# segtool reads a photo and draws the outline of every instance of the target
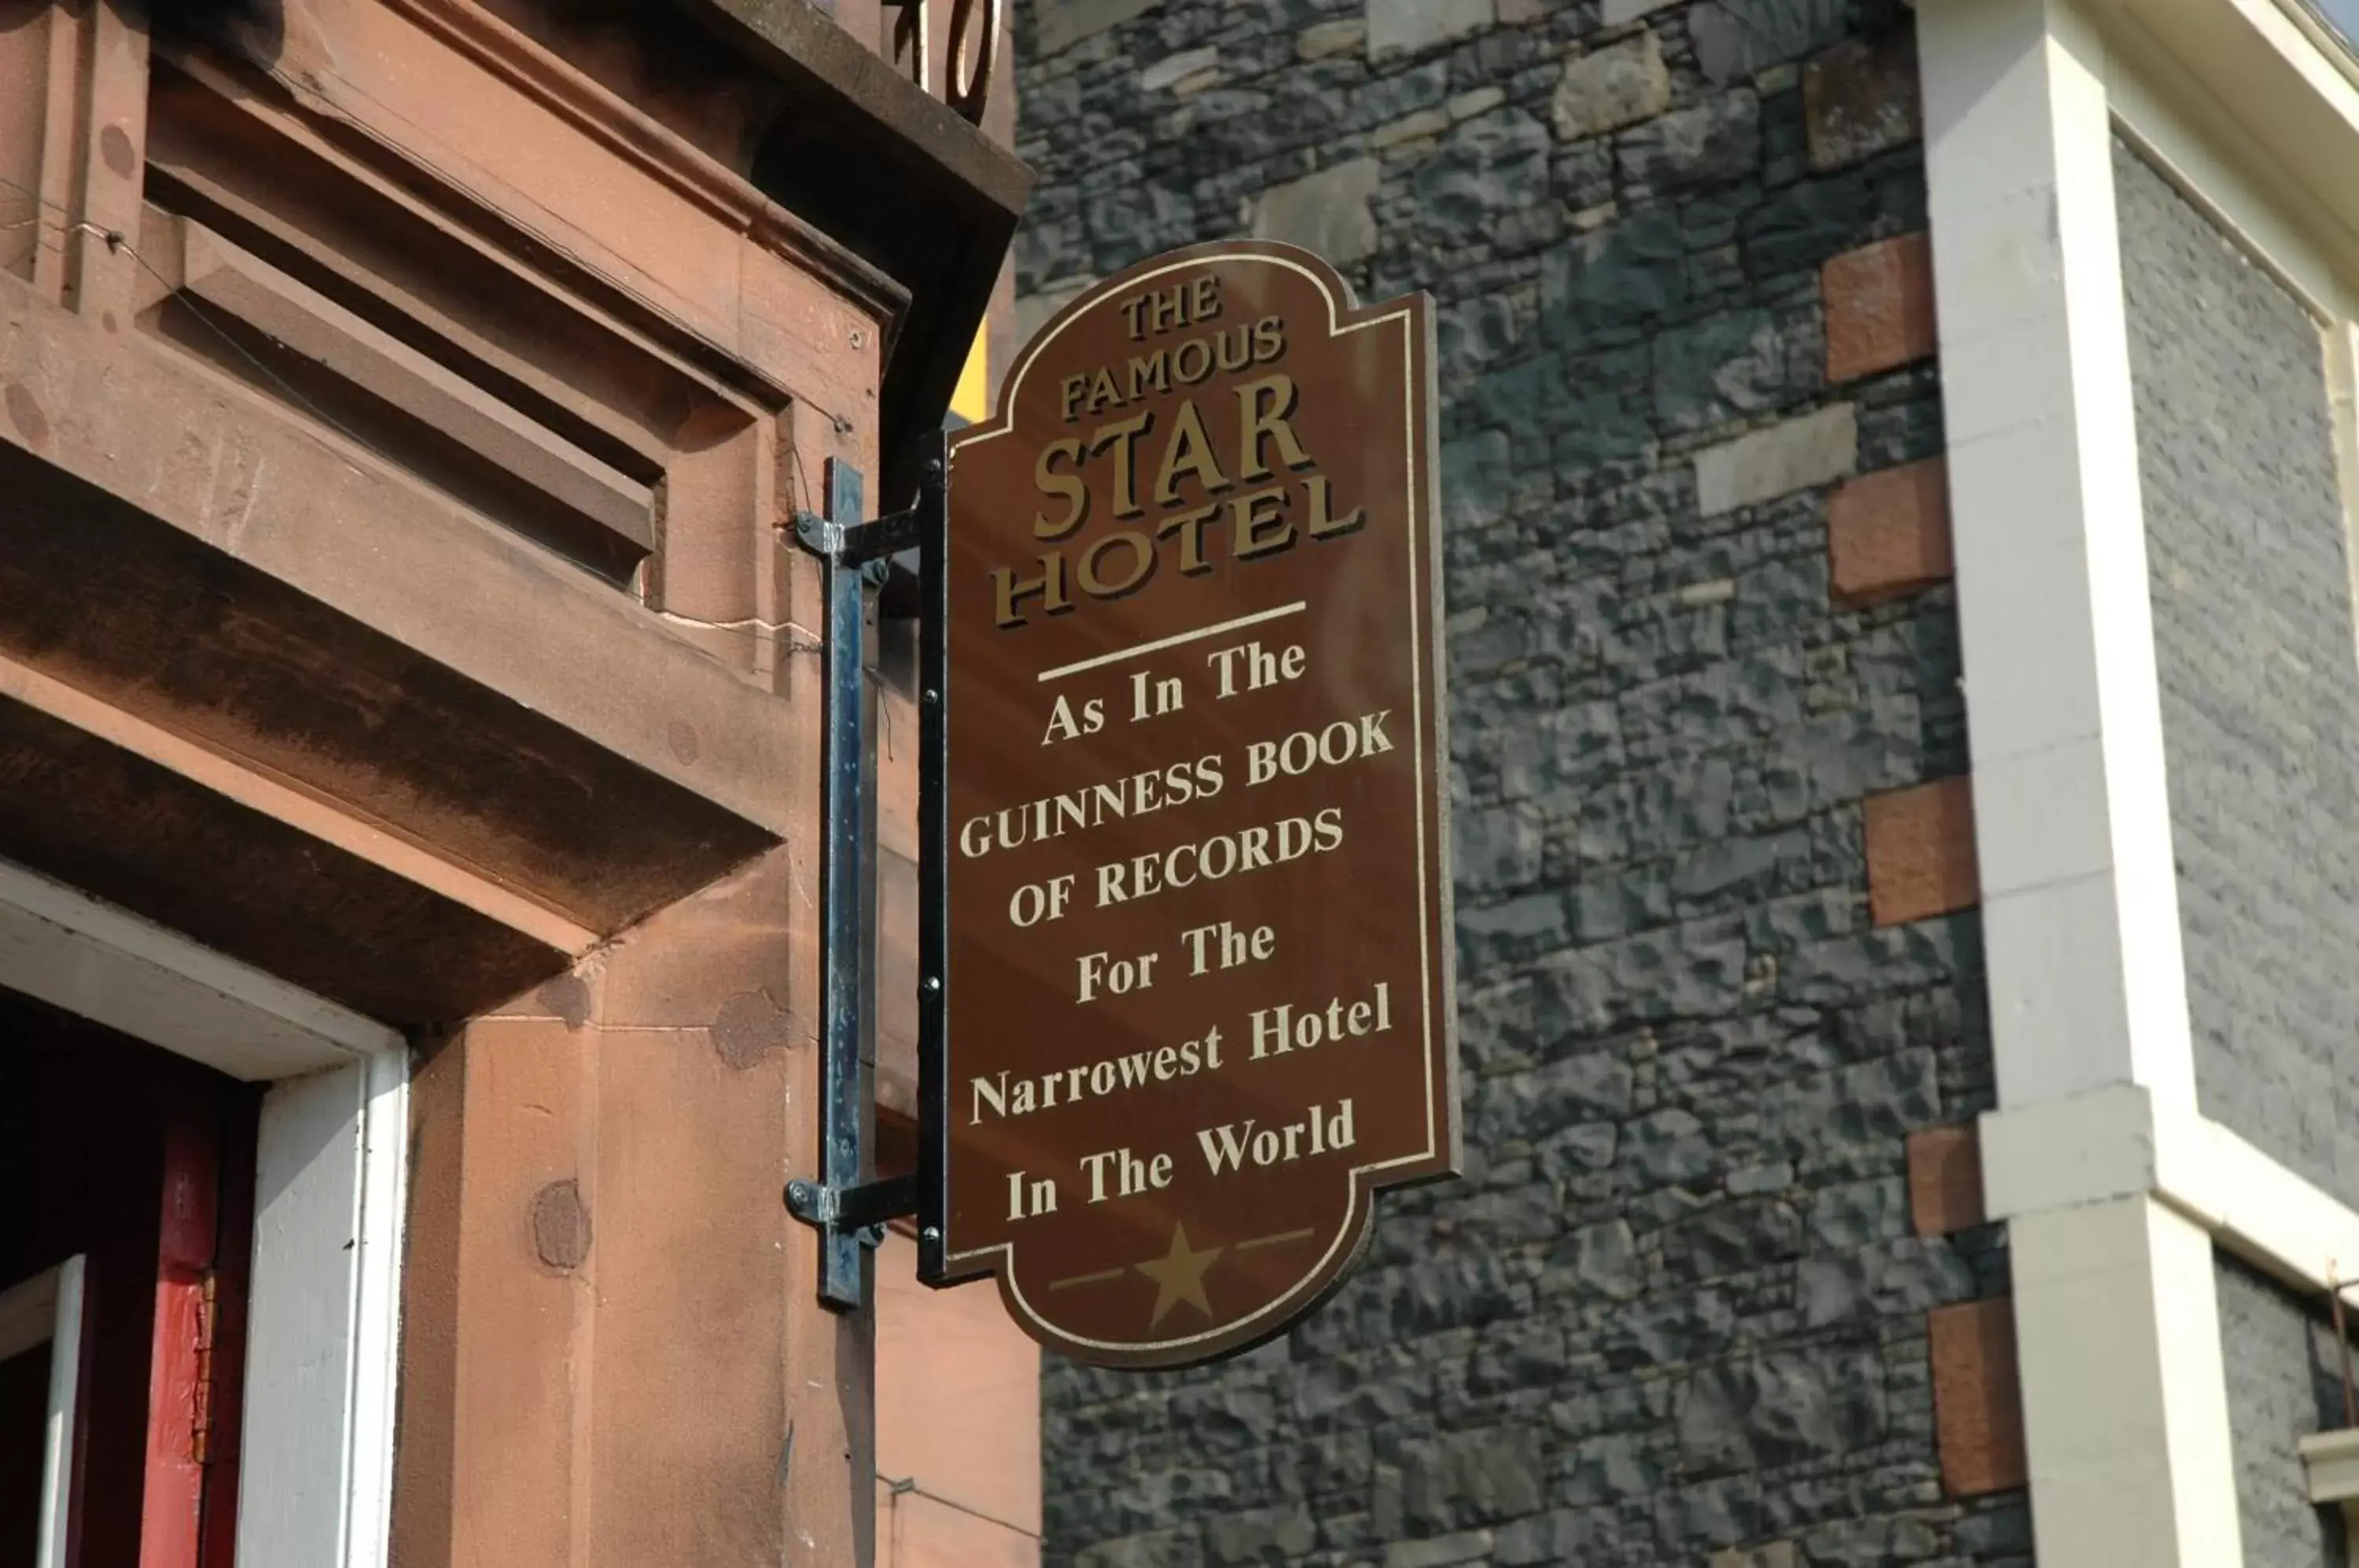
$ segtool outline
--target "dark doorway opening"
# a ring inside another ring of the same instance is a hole
[[[47,1506],[43,1480],[61,1497],[62,1568],[229,1568],[235,1499],[236,1434],[247,1266],[251,1252],[258,1091],[186,1060],[12,992],[0,991],[0,1290],[43,1279],[79,1259],[78,1355],[70,1382],[71,1425],[55,1443],[49,1434],[59,1405],[52,1360],[61,1338],[0,1361],[0,1568],[43,1568],[35,1552]]]

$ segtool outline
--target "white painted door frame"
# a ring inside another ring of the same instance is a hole
[[[261,1110],[239,1508],[238,1560],[252,1568],[386,1568],[388,1553],[408,1127],[409,1047],[398,1032],[163,928],[14,866],[0,862],[0,984],[248,1082],[267,1083]]]

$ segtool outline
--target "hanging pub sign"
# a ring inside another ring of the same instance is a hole
[[[1455,1173],[1457,1123],[1430,320],[1421,295],[1364,309],[1322,259],[1288,245],[1242,241],[1169,253],[1100,285],[1050,321],[1012,365],[995,417],[952,438],[947,579],[947,1167],[937,1282],[995,1271],[1011,1313],[1039,1342],[1081,1360],[1140,1368],[1203,1361],[1273,1337],[1321,1301],[1364,1247],[1378,1189]]]

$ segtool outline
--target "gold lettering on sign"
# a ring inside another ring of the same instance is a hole
[[[1299,249],[1239,242],[1167,256],[1099,288],[1049,325],[1019,361],[995,420],[953,437],[947,670],[950,955],[944,992],[962,1026],[949,1060],[944,1277],[995,1269],[1028,1332],[1082,1359],[1148,1366],[1199,1360],[1281,1331],[1338,1276],[1375,1189],[1436,1178],[1453,1166],[1447,920],[1430,472],[1430,319],[1421,302],[1361,308],[1344,281]]]
[[[1321,472],[1298,431],[1302,392],[1290,374],[1277,372],[1234,386],[1234,443],[1223,449],[1196,396],[1182,397],[1174,410],[1143,409],[1046,442],[1034,463],[1036,486],[1045,505],[1033,515],[1033,536],[1059,546],[1021,563],[991,567],[997,627],[1016,631],[1037,615],[1060,615],[1089,601],[1118,600],[1147,588],[1169,555],[1179,576],[1201,576],[1223,557],[1247,562],[1275,557],[1299,545],[1355,533],[1366,520],[1363,506],[1339,513],[1332,476]],[[1213,370],[1245,370],[1284,350],[1284,323],[1274,317],[1239,332],[1234,356],[1206,339],[1131,360],[1127,372],[1134,396],[1201,383]],[[1194,310],[1203,291],[1179,286],[1127,302],[1125,315],[1152,330],[1204,319]],[[1110,369],[1066,378],[1061,394],[1068,420],[1125,403]],[[1089,537],[1082,530],[1099,510],[1122,524],[1151,517],[1151,524]],[[1233,493],[1239,482],[1271,481],[1245,493]]]

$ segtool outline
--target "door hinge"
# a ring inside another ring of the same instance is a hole
[[[216,1270],[207,1269],[201,1276],[196,1317],[191,1422],[192,1460],[201,1465],[208,1461],[213,1423],[214,1356],[218,1306]]]

